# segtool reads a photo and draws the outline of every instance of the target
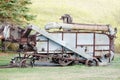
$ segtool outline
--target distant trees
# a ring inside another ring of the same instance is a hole
[[[31,4],[32,4],[30,0],[0,0],[0,22],[4,23],[8,22],[12,24],[15,24],[26,23],[26,22],[34,19],[34,16],[28,13],[29,11],[28,5]]]

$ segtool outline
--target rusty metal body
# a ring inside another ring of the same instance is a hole
[[[28,59],[32,60],[30,61],[31,65],[36,64],[36,61],[43,62],[47,61],[46,62],[59,64],[63,66],[68,65],[74,63],[80,63],[85,64],[90,66],[93,65],[103,65],[107,64],[111,62],[114,55],[114,39],[115,35],[113,35],[108,31],[104,32],[101,30],[97,31],[79,30],[66,30],[50,31],[42,30],[33,25],[31,25],[31,29],[37,31],[35,32],[39,33],[34,36],[34,42],[32,43],[36,44],[32,46],[33,50],[32,54],[31,51],[27,50],[26,49],[25,54],[23,58],[26,61]],[[30,41],[29,43],[32,41],[28,40]],[[23,65],[25,64],[21,64]],[[28,38],[29,40],[29,37]]]
[[[12,59],[11,64],[12,65],[16,64],[17,65],[22,67],[27,65],[26,64],[33,66],[39,61],[40,62],[47,62],[52,63],[59,64],[63,66],[68,65],[75,63],[80,63],[85,64],[90,66],[95,65],[100,65],[104,63],[108,64],[109,63],[111,62],[114,56],[114,40],[116,32],[108,25],[89,24],[83,24],[73,23],[67,24],[69,23],[59,23],[54,22],[46,24],[45,26],[45,30],[42,30],[37,27],[33,25],[29,25],[26,29],[23,29],[17,28],[14,33],[14,30],[10,31],[13,37],[7,36],[3,38],[9,41],[14,40],[18,43],[19,43],[19,56]],[[31,35],[31,30],[33,30],[37,33]]]
[[[7,47],[6,44],[7,42],[16,43],[20,45],[26,44],[30,41],[35,41],[35,35],[30,35],[31,29],[28,27],[25,29],[18,27],[14,27],[8,24],[6,25],[2,25],[0,28],[0,37],[1,41],[2,45],[1,43],[2,47],[1,45],[2,49],[1,47],[2,51],[6,51]]]

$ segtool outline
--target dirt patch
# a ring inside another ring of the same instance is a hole
[[[6,53],[0,52],[0,56],[8,56],[8,53]]]

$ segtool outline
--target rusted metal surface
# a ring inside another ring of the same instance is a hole
[[[19,54],[19,55],[11,60],[11,66],[25,67],[30,66],[34,66],[36,61],[53,63],[62,65],[63,66],[69,65],[73,63],[80,63],[92,66],[92,65],[97,66],[101,63],[105,62],[107,63],[111,62],[112,59],[114,55],[114,40],[116,32],[114,29],[112,29],[110,25],[89,24],[82,24],[70,22],[70,24],[68,20],[68,22],[60,23],[50,23],[45,26],[46,30],[42,30],[37,27],[33,25],[27,25],[29,26],[25,29],[20,28],[18,27],[14,28],[9,26],[10,25],[5,26],[0,29],[0,39],[2,40],[3,46],[4,48],[5,46],[4,45],[5,41],[13,42],[17,42],[19,45],[19,50],[18,48]],[[32,34],[30,34],[33,29],[36,33],[31,35]],[[50,31],[50,29],[59,29],[56,31]],[[7,31],[10,33],[5,33],[5,31]]]

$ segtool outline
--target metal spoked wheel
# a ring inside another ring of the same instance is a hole
[[[73,61],[69,59],[70,57],[70,55],[68,54],[62,54],[62,58],[59,59],[59,64],[63,66],[66,66],[72,63]]]
[[[20,67],[33,67],[35,64],[35,58],[33,57],[29,57],[31,58],[26,58],[22,59],[20,63]]]
[[[24,57],[15,57],[10,61],[10,65],[15,67],[19,67],[20,63],[23,58]]]
[[[54,63],[58,63],[59,61],[59,54],[53,54],[52,60]]]
[[[21,68],[30,66],[33,67],[34,65],[34,59],[32,58],[19,57],[14,57],[16,58],[12,59],[11,63],[10,61],[11,65],[11,66],[16,67],[21,67]]]
[[[66,66],[73,62],[72,60],[63,59],[59,59],[59,64],[63,66]]]
[[[26,60],[28,59],[24,59],[22,60],[21,60],[19,68],[20,66],[22,68],[27,67]]]
[[[85,65],[90,66],[99,66],[98,60],[95,58],[92,60],[88,60],[90,59],[86,60]]]

